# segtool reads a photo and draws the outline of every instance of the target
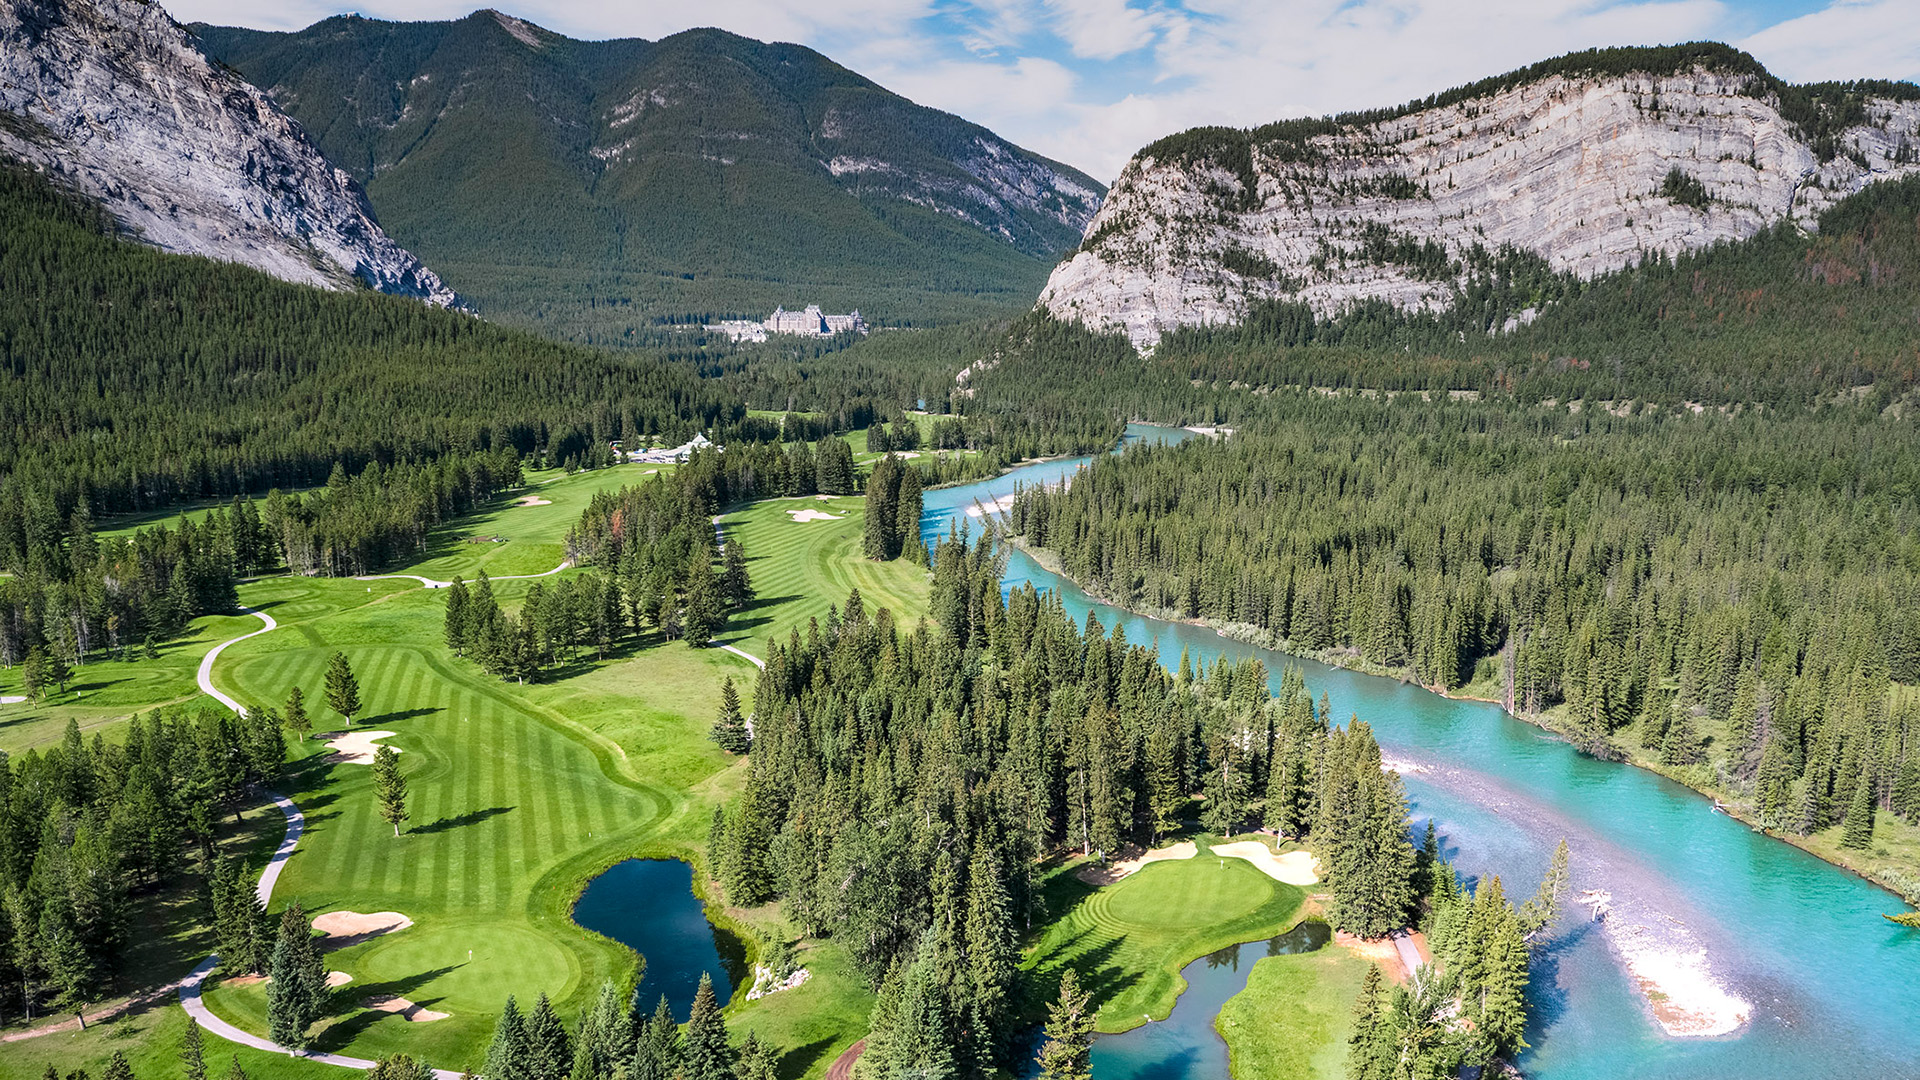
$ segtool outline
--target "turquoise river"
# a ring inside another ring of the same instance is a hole
[[[1401,764],[1416,826],[1435,820],[1449,858],[1467,876],[1501,875],[1510,895],[1531,893],[1561,837],[1572,845],[1575,890],[1600,889],[1612,896],[1611,914],[1601,923],[1575,907],[1536,953],[1531,994],[1534,1018],[1519,1066],[1540,1080],[1920,1078],[1920,931],[1903,930],[1880,917],[1903,908],[1897,898],[1857,877],[1714,811],[1708,799],[1632,765],[1600,762],[1487,703],[1451,699],[1392,680],[1345,671],[1224,638],[1203,627],[1144,618],[1101,604],[1015,550],[1003,584],[1055,590],[1077,621],[1091,611],[1107,628],[1123,624],[1129,642],[1154,644],[1170,668],[1187,649],[1196,660],[1256,656],[1278,677],[1287,664],[1300,666],[1314,695],[1328,694],[1337,721],[1356,714],[1373,725],[1388,757]],[[978,514],[1024,485],[1061,483],[1091,459],[1081,458],[1025,466],[993,480],[927,492],[922,532],[931,543],[958,519],[979,530]],[[1146,1055],[1103,1053],[1095,1080],[1225,1080],[1218,1047],[1195,1045]],[[1658,1023],[1633,973],[1637,968],[1674,992],[1746,1016],[1730,1034],[1675,1038]],[[1187,433],[1136,424],[1127,439],[1174,440]],[[1186,1025],[1187,1039],[1216,1039],[1207,1025]]]

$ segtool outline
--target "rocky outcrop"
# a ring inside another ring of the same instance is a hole
[[[446,305],[457,299],[438,277],[381,231],[357,183],[322,157],[303,131],[254,86],[208,61],[160,6],[135,0],[0,0],[0,149],[102,204],[131,235],[162,249],[243,263],[287,280],[332,288],[370,287]]]
[[[1131,160],[1090,225],[1081,249],[1055,269],[1039,302],[1054,315],[1102,330],[1122,330],[1143,349],[1174,327],[1235,322],[1259,299],[1300,300],[1325,317],[1360,301],[1380,300],[1406,310],[1450,305],[1476,246],[1488,253],[1508,247],[1542,257],[1554,270],[1584,277],[1754,234],[1784,220],[1811,230],[1821,210],[1876,180],[1919,170],[1920,101],[1873,95],[1821,145],[1783,115],[1778,94],[1752,72],[1726,72],[1702,65],[1671,75],[1550,76],[1368,121],[1302,123],[1246,132],[1194,132],[1151,146]]]

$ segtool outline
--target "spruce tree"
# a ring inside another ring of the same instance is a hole
[[[1873,787],[1870,776],[1863,774],[1855,786],[1854,794],[1849,806],[1842,833],[1842,846],[1857,850],[1864,850],[1871,846],[1874,827],[1875,807],[1873,801]]]
[[[303,1050],[308,1042],[308,1029],[324,1015],[328,992],[325,970],[313,946],[311,924],[297,900],[283,911],[278,935],[269,966],[270,980],[267,986],[269,1033],[275,1043]]]
[[[898,553],[897,539],[896,500],[899,470],[891,454],[875,462],[865,489],[862,550],[866,558],[873,560],[890,560]]]
[[[358,683],[344,654],[336,651],[330,659],[326,676],[326,693],[329,706],[343,717],[350,727],[361,706]]]
[[[678,1073],[682,1058],[682,1046],[680,1030],[673,1017],[667,1000],[663,993],[651,1018],[643,1020],[638,1030],[630,1080],[672,1080]]]
[[[403,1052],[380,1060],[366,1075],[365,1080],[433,1080],[433,1072],[429,1067]]]
[[[371,768],[375,795],[379,805],[380,816],[392,826],[395,838],[399,836],[399,824],[410,816],[407,807],[407,782],[400,770],[398,752],[392,747],[382,744],[376,750]]]
[[[231,1057],[230,1067],[223,1080],[249,1080],[248,1075],[241,1066],[238,1060],[237,1053]]]
[[[287,729],[293,732],[297,738],[304,739],[311,730],[311,720],[304,707],[304,694],[301,688],[296,685],[290,689],[283,713],[283,721]]]
[[[207,1069],[204,1057],[203,1037],[200,1026],[193,1017],[189,1015],[187,1029],[182,1041],[181,1050],[182,1069],[185,1080],[207,1080]]]
[[[723,682],[719,714],[709,736],[724,751],[734,754],[746,754],[750,749],[750,737],[747,731],[738,692],[730,676]]]
[[[1347,1080],[1390,1080],[1393,1061],[1391,1045],[1387,1042],[1388,1023],[1382,999],[1382,977],[1379,965],[1370,965],[1363,979],[1362,989],[1353,1006],[1353,1029],[1349,1036],[1346,1071]]]
[[[704,555],[697,553],[689,567],[682,616],[682,632],[690,647],[703,648],[725,627],[725,615],[711,569]]]
[[[573,1059],[573,1050],[569,1036],[546,994],[542,992],[526,1024],[526,1031],[531,1075],[542,1080],[558,1080],[569,1072]]]
[[[735,1080],[733,1052],[710,974],[703,972],[685,1029],[682,1080]]]
[[[896,525],[894,531],[894,542],[897,553],[917,565],[925,566],[927,561],[926,549],[921,537],[921,521],[924,511],[924,502],[921,477],[918,469],[909,463],[902,467],[898,490],[895,500]]]
[[[525,1022],[513,996],[509,995],[485,1055],[481,1074],[488,1080],[548,1080],[534,1072],[532,1050]]]
[[[123,1050],[116,1050],[110,1059],[103,1075],[103,1080],[135,1080],[131,1066]]]
[[[447,590],[444,620],[443,637],[446,647],[457,656],[463,656],[468,643],[471,630],[471,615],[468,589],[462,578],[456,575]]]
[[[723,598],[729,607],[738,609],[752,601],[755,595],[747,565],[747,557],[738,539],[728,539],[722,557],[721,591]]]
[[[1057,1000],[1048,1006],[1048,1019],[1044,1027],[1045,1041],[1036,1060],[1040,1067],[1038,1080],[1091,1080],[1090,1053],[1094,1020],[1090,994],[1081,990],[1076,973],[1069,967],[1063,974]]]
[[[1522,931],[1529,938],[1546,928],[1558,917],[1561,901],[1570,887],[1569,848],[1564,837],[1557,846],[1549,867],[1535,896],[1527,902],[1520,913]]]

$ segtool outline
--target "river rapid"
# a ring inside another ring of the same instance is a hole
[[[1286,665],[1299,666],[1314,697],[1327,693],[1337,723],[1354,714],[1372,724],[1388,758],[1400,764],[1417,828],[1435,820],[1447,855],[1468,878],[1498,874],[1516,900],[1531,894],[1561,837],[1571,844],[1575,893],[1595,888],[1611,895],[1610,915],[1598,923],[1576,905],[1536,950],[1531,991],[1533,1018],[1519,1065],[1528,1076],[1551,1080],[1658,1078],[1721,1080],[1920,1078],[1920,932],[1896,927],[1880,915],[1904,909],[1896,898],[1862,879],[1714,811],[1706,798],[1645,770],[1584,757],[1564,742],[1485,703],[1451,699],[1389,679],[1354,673],[1228,639],[1204,627],[1150,619],[1100,604],[1017,549],[1011,551],[1003,586],[1054,590],[1077,622],[1091,610],[1106,628],[1123,624],[1129,643],[1151,643],[1170,670],[1187,649],[1195,660],[1258,656],[1277,681]],[[1025,486],[1065,482],[1091,458],[1028,465],[991,480],[927,492],[921,532],[932,545],[958,520],[980,530],[978,514]],[[1182,1025],[1194,1052],[1140,1055],[1097,1055],[1096,1080],[1226,1080],[1210,1025]],[[1731,1028],[1726,1034],[1687,1038],[1668,1033],[1649,1002],[1697,1003],[1702,1027]],[[1126,441],[1178,441],[1189,432],[1131,424]]]

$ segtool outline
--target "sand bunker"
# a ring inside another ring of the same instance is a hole
[[[329,971],[326,977],[326,986],[330,989],[338,988],[352,982],[353,978],[350,974],[339,971]]]
[[[5,695],[0,697],[0,705],[6,705],[22,703],[27,700],[26,695]]]
[[[528,495],[518,500],[514,505],[528,507],[551,505],[551,500],[532,495]]]
[[[346,764],[371,765],[378,747],[375,740],[396,735],[393,731],[372,730],[360,731],[329,732],[320,736],[333,752],[327,760],[334,763]],[[395,752],[405,752],[400,748],[394,747]]]
[[[400,1014],[407,1022],[431,1022],[447,1018],[451,1014],[426,1009],[404,998],[389,996],[378,996],[365,999],[362,1004],[369,1009],[382,1012]]]
[[[1294,851],[1277,855],[1264,843],[1257,841],[1240,841],[1234,843],[1213,845],[1211,849],[1214,854],[1243,859],[1253,864],[1256,869],[1279,881],[1296,886],[1309,886],[1319,882],[1317,862],[1308,851]]]
[[[1665,1033],[1673,1037],[1708,1037],[1729,1034],[1744,1025],[1751,1016],[1751,1004],[1727,991],[1710,971],[1705,948],[1683,949],[1662,947],[1643,926],[1618,930],[1612,934],[1630,973]]]
[[[412,920],[400,913],[390,911],[367,914],[344,910],[322,914],[313,919],[313,927],[326,937],[320,942],[321,948],[336,948],[407,928],[413,925]]]
[[[841,520],[844,515],[836,515],[813,509],[809,508],[801,510],[790,510],[786,512],[793,521],[800,523],[827,520]]]
[[[1148,864],[1161,861],[1193,859],[1197,853],[1197,845],[1192,841],[1185,841],[1169,846],[1138,853],[1103,866],[1090,864],[1076,871],[1076,876],[1089,884],[1100,886],[1114,883],[1138,871]]]

